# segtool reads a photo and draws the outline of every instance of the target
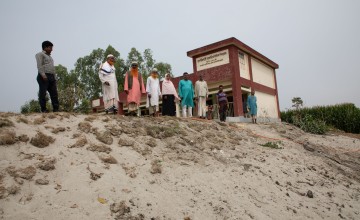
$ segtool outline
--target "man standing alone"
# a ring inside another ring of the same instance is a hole
[[[59,111],[59,105],[57,88],[56,77],[54,62],[51,56],[51,53],[53,48],[53,44],[49,41],[44,41],[42,44],[43,51],[36,54],[35,56],[37,64],[38,73],[37,77],[37,81],[39,85],[39,103],[41,108],[41,112],[45,113],[48,112],[46,105],[46,92],[49,92],[52,105],[54,113]]]
[[[206,100],[208,96],[209,90],[208,92],[208,87],[206,81],[203,80],[203,75],[201,74],[198,81],[196,81],[195,86],[195,97],[197,101],[198,111],[198,116],[201,118],[205,119],[206,117]]]

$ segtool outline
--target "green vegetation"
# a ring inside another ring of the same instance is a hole
[[[280,142],[268,142],[264,144],[258,144],[261,146],[270,148],[275,149],[283,149],[283,147],[281,147],[278,145],[282,143]]]
[[[360,109],[353,104],[349,103],[344,103],[346,104],[341,104],[329,106],[318,106],[310,108],[304,108],[292,110],[281,112],[281,120],[295,125],[299,127],[305,131],[318,134],[322,134],[326,132],[329,126],[333,127],[337,129],[342,130],[346,132],[356,133],[360,133]]]
[[[294,125],[295,125],[301,128],[303,131],[315,134],[324,134],[328,131],[328,127],[326,125],[325,121],[318,119],[315,118],[311,115],[306,115],[302,118],[294,117],[293,120]]]
[[[177,122],[173,123],[175,124],[169,125],[146,125],[145,128],[147,134],[155,138],[161,138],[159,139],[170,137],[181,134],[184,135],[186,135],[185,131],[179,127],[179,123]]]
[[[292,100],[293,105],[291,106],[293,107],[297,110],[298,110],[303,106],[303,102],[301,98],[299,97],[294,97]]]
[[[27,102],[23,105],[21,106],[21,110],[20,108],[22,114],[32,113],[37,112],[41,112],[40,106],[38,100],[33,100],[35,99],[31,100]],[[48,102],[47,103],[47,107],[49,107]],[[47,98],[48,100],[48,97]]]

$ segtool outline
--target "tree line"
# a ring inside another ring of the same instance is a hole
[[[88,55],[77,59],[74,69],[68,71],[66,67],[60,64],[55,67],[57,75],[57,83],[60,107],[62,111],[88,113],[91,108],[91,100],[96,99],[102,96],[101,82],[98,75],[100,65],[105,62],[107,55],[111,54],[115,56],[116,60],[114,65],[116,69],[116,75],[118,83],[118,90],[119,92],[123,91],[125,73],[129,70],[132,61],[136,60],[139,64],[139,71],[142,75],[145,83],[152,69],[157,67],[160,78],[164,78],[166,73],[170,73],[173,77],[171,65],[164,62],[157,62],[153,57],[153,53],[151,49],[145,49],[142,55],[136,48],[132,47],[126,59],[127,60],[122,59],[119,52],[110,45],[104,50],[100,48],[95,49]],[[23,113],[40,112],[40,107],[37,99],[32,99],[21,106],[20,112]],[[50,102],[48,107],[50,110]]]

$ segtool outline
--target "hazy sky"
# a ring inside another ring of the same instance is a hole
[[[110,44],[121,53],[121,58],[125,59],[132,46],[142,52],[147,48],[152,49],[155,60],[166,62],[172,65],[174,75],[179,76],[185,71],[193,73],[191,58],[186,56],[187,51],[232,37],[236,38],[279,64],[277,77],[280,106],[281,110],[291,107],[291,99],[298,96],[303,99],[305,106],[326,105],[348,102],[354,103],[360,108],[360,0],[354,0],[190,0],[110,0],[106,1],[84,0],[0,0],[0,60],[1,64],[0,103],[0,111],[20,111],[20,106],[30,99],[37,99],[38,85],[36,81],[37,72],[35,54],[41,50],[41,44],[45,39],[54,42],[53,55],[56,65],[61,64],[72,70],[77,58],[89,55],[93,49],[101,48],[105,49]]]

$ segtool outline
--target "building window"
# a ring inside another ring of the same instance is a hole
[[[240,64],[245,66],[246,65],[245,62],[245,57],[244,53],[240,52],[239,53]]]

